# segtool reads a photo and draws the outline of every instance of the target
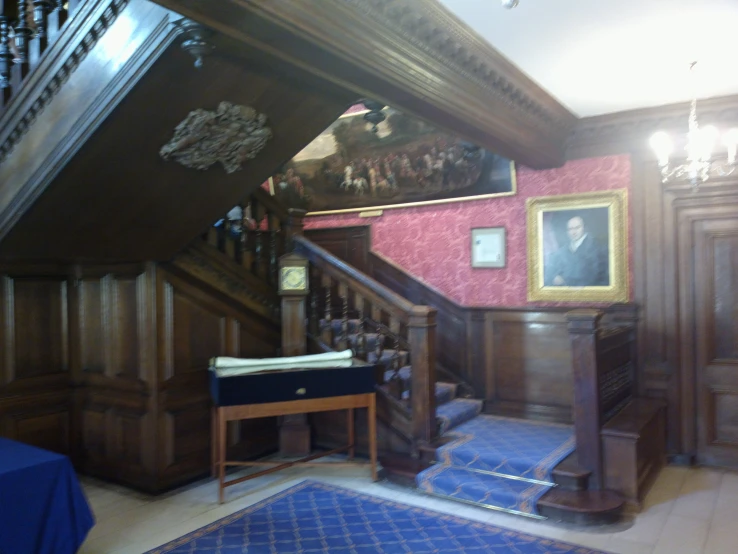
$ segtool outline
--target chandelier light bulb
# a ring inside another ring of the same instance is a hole
[[[519,0],[501,0],[502,6],[507,9],[511,9],[516,7],[519,3]]]
[[[659,165],[663,167],[668,165],[670,156],[673,150],[673,142],[667,133],[663,131],[658,131],[651,136],[650,145],[655,152],[659,161]]]
[[[719,135],[718,131],[714,126],[710,125],[701,128],[699,134],[698,141],[699,155],[699,159],[703,161],[709,161],[712,156],[713,151]]]
[[[731,165],[736,163],[736,151],[738,148],[738,128],[731,128],[724,134],[723,139],[723,144],[727,147],[728,153],[728,161]]]

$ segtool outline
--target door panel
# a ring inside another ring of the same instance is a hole
[[[738,287],[738,222],[734,219],[715,219],[696,222],[694,227],[695,315],[695,346],[698,446],[698,459],[700,463],[738,468]]]

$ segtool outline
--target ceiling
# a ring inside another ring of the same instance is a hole
[[[738,75],[734,69],[736,47],[735,34],[738,27],[738,0],[520,0],[519,6],[510,10],[502,8],[500,0],[439,0],[450,10],[529,76],[578,116],[583,117],[632,109],[675,103],[690,100],[695,89],[699,98],[738,94]],[[689,63],[698,60],[696,79],[690,78]]]

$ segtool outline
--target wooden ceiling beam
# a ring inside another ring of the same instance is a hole
[[[248,0],[155,0],[160,4],[210,28],[342,87],[356,92],[357,98],[375,99],[431,122],[493,151],[533,168],[555,167],[564,163],[566,140],[576,121],[576,117],[481,38],[434,0],[271,0],[267,2]]]

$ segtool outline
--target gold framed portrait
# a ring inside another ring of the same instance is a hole
[[[627,302],[629,298],[628,275],[628,218],[626,189],[598,192],[530,198],[526,202],[528,250],[528,301],[611,302]]]

